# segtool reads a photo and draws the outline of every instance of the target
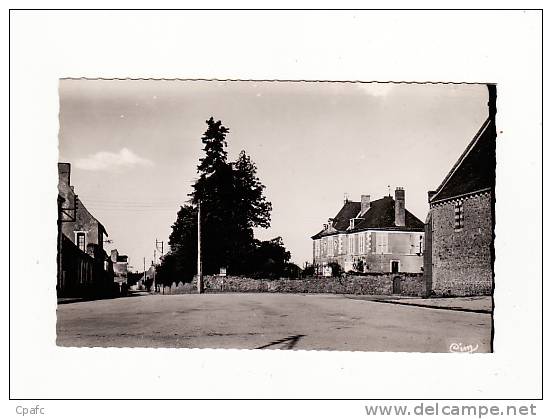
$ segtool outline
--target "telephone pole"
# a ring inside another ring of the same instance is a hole
[[[158,241],[156,238],[156,244],[155,248],[159,250],[159,244],[161,245],[160,252],[161,250],[161,255],[160,259],[161,257],[161,260],[164,254],[163,248],[164,242],[162,241]]]
[[[198,247],[197,251],[198,255],[197,266],[197,289],[199,294],[202,294],[204,291],[203,276],[202,272],[201,249],[201,207],[200,200],[198,200],[198,207],[197,205],[198,213],[198,220],[197,218],[198,228],[197,232],[198,238]]]
[[[156,259],[155,253],[158,249],[159,251],[159,244],[160,246],[161,255],[160,257],[160,261],[162,261],[164,253],[164,242],[159,240],[155,239],[154,262]],[[155,279],[154,282],[154,290],[157,291]]]
[[[143,277],[144,285],[145,287],[146,279],[146,278],[145,257],[143,257]]]
[[[156,285],[156,249],[154,249],[154,256],[152,264],[153,266],[153,290],[154,294],[157,290]]]

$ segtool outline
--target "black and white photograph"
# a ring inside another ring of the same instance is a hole
[[[158,417],[323,418],[424,416],[433,417],[547,416],[544,404],[547,292],[545,273],[547,198],[543,106],[543,9],[385,9],[393,5],[379,3],[379,9],[251,9],[165,8],[139,0],[132,10],[116,0],[105,9],[24,9],[10,0],[6,95],[9,111],[5,158],[9,184],[8,229],[5,297],[9,400],[1,417]]]
[[[496,86],[491,84],[268,81],[62,79],[59,85],[60,105],[58,210],[57,344],[63,346],[277,349],[414,352],[492,352],[492,316],[494,215]]]

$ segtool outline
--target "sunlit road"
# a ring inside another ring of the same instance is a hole
[[[152,295],[58,305],[57,344],[63,346],[206,348],[240,348],[378,351],[448,352],[452,348],[477,347],[477,352],[490,352],[491,315],[487,314],[414,307],[362,300],[340,295],[320,294],[207,294],[203,295]]]

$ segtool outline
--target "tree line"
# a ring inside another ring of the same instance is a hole
[[[197,243],[198,203],[201,207],[202,266],[204,274],[218,274],[225,267],[228,275],[246,275],[269,278],[298,276],[300,268],[290,263],[291,253],[285,248],[281,236],[264,242],[254,238],[254,227],[270,228],[272,204],[264,196],[265,187],[258,178],[256,165],[243,149],[235,161],[228,161],[227,144],[228,128],[212,117],[207,122],[207,129],[201,138],[204,154],[197,167],[198,177],[193,186],[188,203],[180,207],[169,238],[170,251],[163,258],[157,269],[157,281],[168,286],[173,282],[189,282],[197,272]]]

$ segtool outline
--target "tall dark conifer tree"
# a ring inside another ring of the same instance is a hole
[[[192,204],[181,207],[169,241],[171,252],[166,258],[164,263],[167,273],[172,269],[187,275],[189,280],[196,271],[197,247],[197,204],[201,202],[202,248],[202,258],[204,274],[218,273],[221,267],[227,267],[231,274],[249,273],[254,266],[259,266],[259,261],[252,261],[260,255],[258,251],[262,243],[254,239],[254,228],[259,227],[266,228],[270,227],[270,214],[272,207],[264,195],[265,187],[257,176],[257,168],[249,156],[243,150],[235,162],[227,162],[226,137],[230,130],[212,117],[207,122],[207,129],[201,138],[205,155],[200,160],[197,170],[199,176],[193,186],[193,191],[190,195]]]
[[[227,162],[226,139],[229,129],[212,117],[206,121],[208,127],[202,137],[203,149],[205,154],[197,168],[199,177],[193,186],[194,190],[191,195],[194,205],[201,201],[202,217],[202,255],[204,273],[218,273],[220,267],[226,267],[231,264],[232,220],[233,216],[232,212],[233,188],[231,165]]]

